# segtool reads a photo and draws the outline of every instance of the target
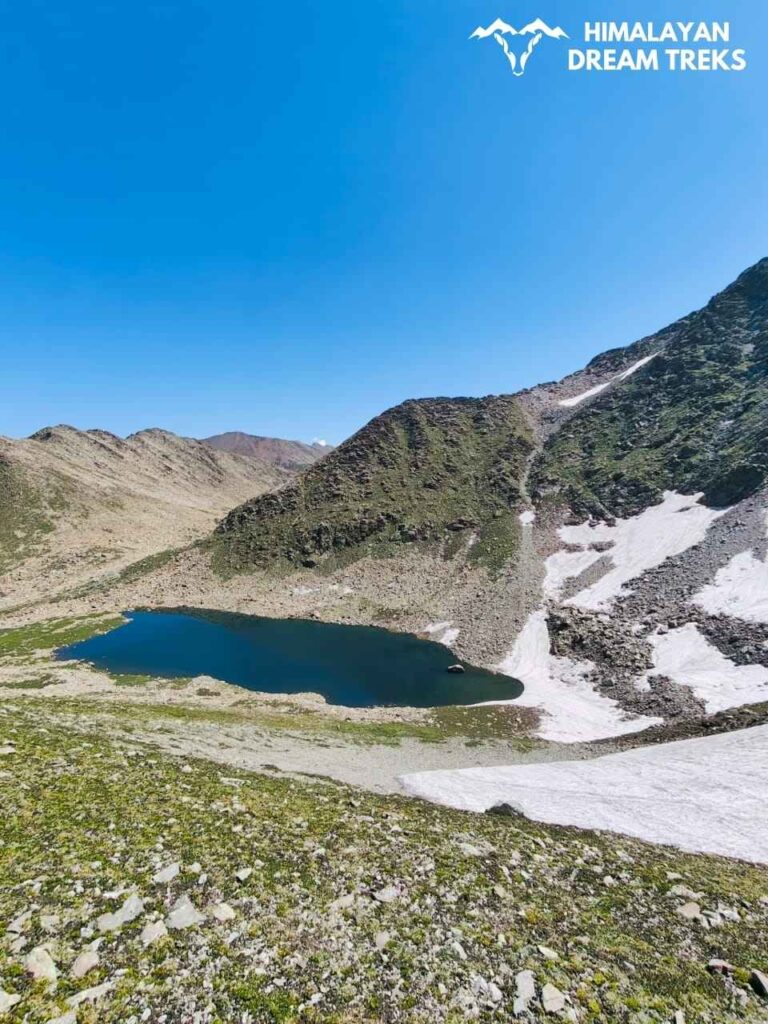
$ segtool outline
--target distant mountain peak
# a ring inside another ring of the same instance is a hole
[[[256,457],[270,464],[293,471],[306,469],[324,455],[334,449],[323,440],[315,439],[310,445],[304,442],[249,434],[242,431],[229,431],[203,439],[204,443],[212,447],[242,455]]]

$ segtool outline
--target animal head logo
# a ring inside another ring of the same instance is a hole
[[[523,75],[531,55],[544,36],[557,40],[569,38],[561,27],[551,28],[540,17],[519,30],[498,18],[487,27],[478,27],[469,38],[474,39],[485,39],[491,36],[500,45],[510,65],[513,74],[518,78]]]

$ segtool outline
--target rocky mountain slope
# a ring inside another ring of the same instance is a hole
[[[7,605],[17,603],[118,570],[136,560],[173,547],[185,545],[205,534],[231,505],[256,492],[283,485],[291,474],[262,460],[216,451],[200,442],[155,429],[140,432],[123,439],[99,430],[80,431],[65,425],[43,429],[25,440],[0,439],[0,603]]]
[[[205,443],[219,450],[247,456],[254,456],[262,461],[290,471],[297,471],[308,467],[333,450],[332,446],[318,442],[308,444],[303,442],[258,436],[236,431],[216,435],[203,439]]]
[[[437,543],[446,538],[456,538],[455,550],[470,537],[480,542],[476,550],[504,558],[520,529],[513,512],[522,506],[522,482],[534,442],[527,420],[514,397],[482,399],[434,399],[408,402],[382,414],[280,493],[261,496],[231,512],[217,530],[217,557],[221,565],[232,570],[277,564],[314,566],[321,559],[357,558],[368,552],[383,553],[390,544]]]
[[[410,401],[379,416],[290,486],[247,502],[225,517],[210,542],[214,567],[226,576],[245,574],[229,593],[247,595],[255,610],[267,610],[286,585],[264,582],[289,574],[295,585],[280,609],[349,621],[376,621],[437,636],[467,658],[505,670],[527,683],[523,699],[544,712],[542,734],[554,739],[586,739],[649,727],[660,719],[697,716],[768,698],[768,498],[768,260],[760,261],[699,311],[632,345],[605,353],[565,380],[506,397]]]

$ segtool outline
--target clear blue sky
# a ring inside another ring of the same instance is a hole
[[[700,305],[768,250],[768,6],[764,0],[302,0],[284,4],[262,0],[158,0],[147,2],[28,0],[5,7],[0,35],[0,433],[17,436],[58,421],[124,433],[151,425],[199,437],[224,429],[338,442],[379,411],[408,397],[508,392],[566,374],[603,349],[631,342]],[[731,19],[736,44],[749,46],[750,69],[740,74],[568,74],[560,42],[541,43],[523,79],[514,78],[493,40],[468,42],[469,32],[499,16],[518,25],[539,16],[575,35],[585,20]]]

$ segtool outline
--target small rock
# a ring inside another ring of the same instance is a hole
[[[165,923],[161,920],[148,922],[143,929],[141,933],[141,940],[144,946],[147,947],[157,941],[167,936],[168,932]]]
[[[64,1014],[55,1018],[49,1019],[45,1024],[76,1024],[77,1018],[77,1014],[75,1010],[70,1010]]]
[[[253,873],[253,869],[249,867],[239,869],[235,874],[235,877],[238,881],[243,882],[247,881]]]
[[[99,955],[94,949],[87,949],[80,953],[74,962],[70,972],[71,978],[78,979],[83,977],[92,970],[99,965]]]
[[[223,923],[233,920],[236,916],[235,912],[231,906],[225,902],[220,902],[214,906],[211,912],[213,917],[218,921]]]
[[[166,919],[166,926],[171,929],[179,930],[198,925],[204,922],[205,918],[194,906],[187,895],[183,894],[176,902]]]
[[[26,911],[15,918],[7,927],[7,931],[17,935],[23,933],[32,915],[32,911]]]
[[[37,946],[28,955],[25,961],[25,967],[27,972],[36,980],[43,980],[55,984],[58,977],[58,972],[55,964],[48,950],[41,946]]]
[[[529,1004],[536,997],[536,987],[534,973],[530,970],[525,970],[518,973],[515,978],[515,986],[516,996],[513,1006],[513,1013],[518,1016],[526,1012]]]
[[[555,951],[549,947],[543,945],[539,945],[538,950],[541,955],[545,957],[545,959],[554,961],[559,959],[559,954]]]
[[[700,904],[693,902],[689,902],[679,907],[678,907],[676,912],[682,917],[687,920],[694,921],[703,921]]]
[[[545,1012],[553,1014],[561,1012],[565,1007],[565,995],[555,986],[550,983],[543,986],[541,1000]]]
[[[46,915],[41,915],[40,920],[40,924],[43,930],[49,933],[56,931],[60,923],[60,916],[53,914]]]
[[[379,931],[375,937],[375,944],[377,949],[381,951],[386,947],[389,942],[391,937],[389,932],[385,931]]]
[[[374,899],[384,904],[393,902],[399,898],[399,890],[394,886],[388,886],[373,893]]]
[[[707,963],[707,970],[711,973],[723,974],[724,975],[732,974],[735,969],[733,965],[721,959],[713,958]]]
[[[143,913],[144,907],[143,900],[134,893],[129,896],[118,911],[101,915],[96,922],[98,929],[103,932],[118,930],[123,924],[130,923]]]
[[[21,996],[14,993],[9,993],[1,989],[0,990],[0,1014],[3,1014],[7,1012],[21,1000]]]
[[[177,877],[180,871],[180,863],[174,862],[156,873],[153,877],[153,882],[157,884],[167,884]]]
[[[351,893],[340,897],[330,903],[329,910],[332,912],[340,910],[348,909],[353,906],[356,898],[355,894]]]
[[[85,1002],[96,1002],[114,988],[116,982],[112,981],[108,981],[96,986],[82,990],[67,999],[67,1004],[71,1007],[75,1008]]]
[[[680,1010],[676,1010],[672,1020],[672,1024],[686,1024],[684,1011]]]
[[[757,994],[768,999],[768,975],[757,969],[752,969],[750,977],[750,985]]]

